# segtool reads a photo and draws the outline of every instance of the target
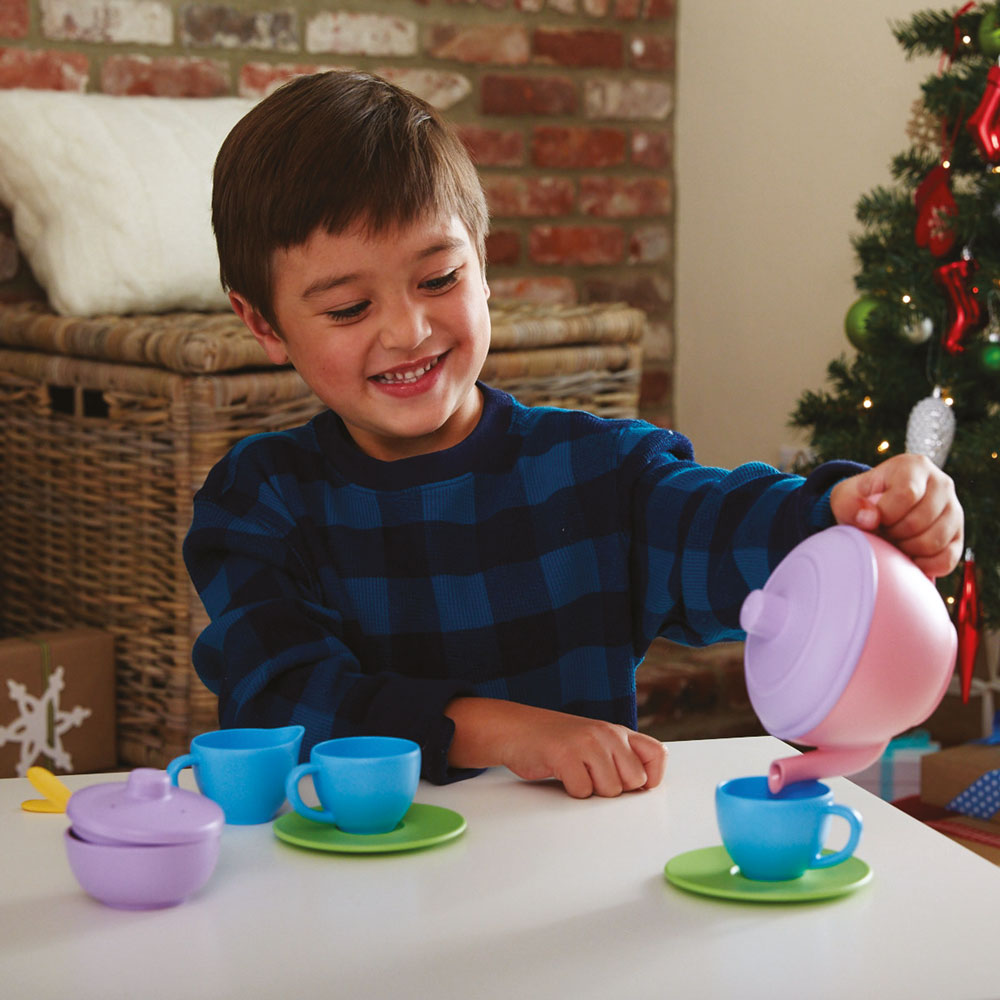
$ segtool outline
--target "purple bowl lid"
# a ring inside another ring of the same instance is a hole
[[[99,784],[78,790],[70,797],[66,811],[74,832],[82,839],[97,843],[143,845],[187,843],[218,836],[224,823],[224,812],[215,802],[200,794],[173,786],[166,771],[149,768],[136,768],[125,781]]]
[[[809,537],[793,549],[776,568],[762,589],[751,592],[741,608],[740,625],[747,633],[744,655],[748,693],[755,711],[764,727],[776,737],[793,740],[811,731],[825,719],[846,688],[866,642],[873,615],[878,581],[875,555],[863,532],[850,526],[834,526]]]

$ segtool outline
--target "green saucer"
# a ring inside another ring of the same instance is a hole
[[[461,835],[466,830],[466,820],[459,813],[437,806],[414,803],[395,829],[386,833],[364,835],[347,833],[330,824],[310,820],[293,811],[280,816],[273,824],[275,835],[281,840],[293,845],[309,849],[342,853],[386,853],[416,850],[445,842]]]
[[[828,899],[843,895],[868,883],[873,875],[867,863],[855,856],[829,868],[807,870],[800,878],[777,882],[756,881],[744,878],[722,845],[690,851],[676,856],[666,863],[664,871],[667,881],[680,888],[693,893],[727,899],[757,902],[802,902]]]

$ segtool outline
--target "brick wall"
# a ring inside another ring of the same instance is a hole
[[[494,222],[488,245],[490,282],[495,296],[568,303],[625,300],[643,309],[649,317],[642,395],[644,416],[661,424],[671,423],[672,364],[674,0],[346,0],[342,3],[255,0],[227,5],[166,0],[0,0],[0,86],[171,96],[263,95],[294,73],[346,66],[377,72],[427,98],[457,123],[481,170]],[[30,293],[31,283],[11,244],[9,219],[0,219],[0,276],[6,296]]]

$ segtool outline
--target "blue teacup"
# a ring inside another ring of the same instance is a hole
[[[769,792],[766,775],[733,779],[717,785],[715,797],[718,826],[727,852],[746,878],[761,881],[783,881],[801,877],[808,869],[827,868],[847,860],[856,850],[862,831],[862,818],[854,809],[834,802],[831,789],[824,783],[813,780],[792,783],[776,794]],[[848,823],[850,830],[846,845],[836,852],[822,853],[832,816],[842,817]]]
[[[264,823],[272,819],[285,800],[285,778],[297,762],[305,730],[301,724],[277,728],[235,728],[202,733],[192,739],[190,753],[177,757],[168,764],[167,772],[173,784],[177,784],[180,771],[191,765],[199,791],[222,807],[227,823],[245,825]]]
[[[309,762],[295,767],[287,777],[285,789],[289,801],[297,813],[311,820],[335,825],[345,833],[362,834],[385,833],[395,829],[411,805],[418,785],[421,765],[421,751],[418,744],[410,740],[392,737],[361,736],[333,739],[314,745]],[[313,775],[313,783],[322,808],[312,808],[302,801],[298,788],[300,780],[307,774]]]

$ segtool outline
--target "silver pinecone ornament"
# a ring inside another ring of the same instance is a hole
[[[940,387],[935,387],[932,395],[918,402],[911,411],[908,420],[906,438],[906,452],[928,456],[939,468],[944,466],[954,439],[956,421],[952,409],[943,399]]]

